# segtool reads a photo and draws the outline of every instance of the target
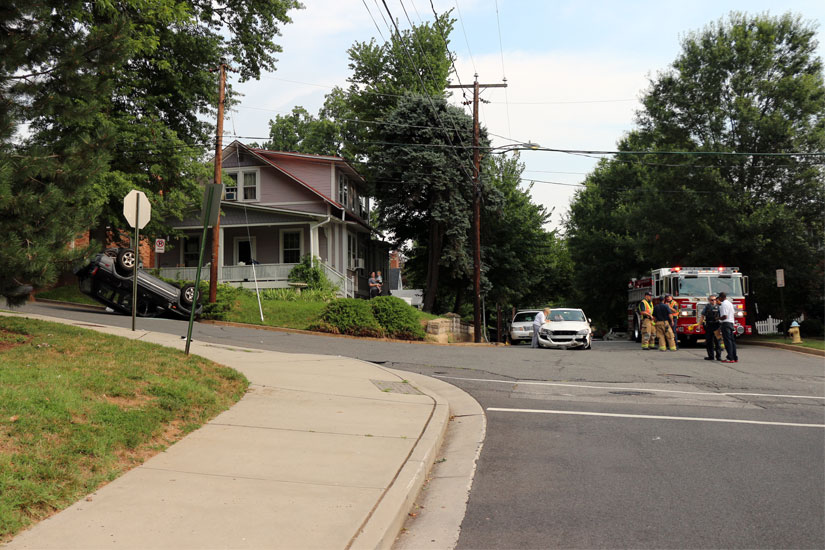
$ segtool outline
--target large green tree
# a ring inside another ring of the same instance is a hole
[[[825,92],[821,60],[816,55],[815,27],[792,15],[779,16],[735,14],[685,38],[682,52],[669,69],[654,77],[637,118],[638,127],[618,145],[623,154],[603,163],[587,179],[587,188],[578,194],[572,206],[567,228],[577,273],[604,281],[589,298],[602,316],[615,322],[623,316],[623,286],[629,277],[663,265],[736,265],[749,275],[763,314],[776,306],[774,272],[783,267],[793,284],[785,290],[791,309],[821,315],[822,285],[823,215],[825,208],[825,179],[822,153],[825,149]],[[638,151],[661,152],[639,156]]]
[[[439,285],[444,277],[454,280],[469,281],[472,263],[469,253],[469,242],[472,195],[471,175],[472,163],[472,149],[466,146],[472,135],[472,119],[461,110],[448,104],[444,99],[425,98],[415,95],[401,98],[394,110],[386,117],[382,135],[386,145],[374,152],[370,159],[378,201],[380,227],[391,232],[397,245],[410,241],[416,245],[410,252],[410,265],[423,264],[425,273],[423,306],[426,311],[433,310],[439,290]]]
[[[525,187],[521,185],[524,165],[516,154],[510,157],[495,155],[487,157],[482,175],[486,190],[482,226],[482,257],[484,268],[484,285],[488,304],[521,307],[533,307],[565,301],[570,292],[572,265],[564,241],[553,231],[547,229],[552,212],[542,205],[534,203],[531,196],[532,185]]]
[[[156,220],[179,215],[196,200],[198,183],[210,173],[202,162],[209,145],[217,95],[216,67],[223,57],[247,80],[274,68],[279,25],[289,22],[287,11],[301,6],[294,0],[124,0],[100,2],[78,0],[33,2],[10,0],[0,10],[0,233],[6,244],[0,254],[0,293],[10,295],[24,283],[42,286],[53,281],[60,267],[73,259],[64,247],[79,233],[98,224],[116,231],[125,224],[121,214],[123,196],[134,187],[148,193],[155,214],[148,233],[165,229]]]

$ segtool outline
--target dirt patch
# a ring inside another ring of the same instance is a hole
[[[0,352],[6,351],[12,348],[28,344],[32,340],[32,336],[18,333],[10,331],[0,328]]]

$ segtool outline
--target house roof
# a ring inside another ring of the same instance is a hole
[[[345,207],[281,166],[277,162],[278,157],[299,158],[317,160],[338,164],[345,167],[362,182],[365,181],[345,159],[335,156],[317,155],[301,153],[273,151],[257,148],[252,148],[236,140],[224,148],[225,152],[232,148],[241,147],[262,161],[267,165],[272,167],[307,189],[320,198],[326,203],[344,212],[346,211]],[[370,230],[374,229],[356,215],[353,220]]]

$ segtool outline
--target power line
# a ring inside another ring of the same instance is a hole
[[[499,11],[498,4],[498,0],[495,0],[495,8],[500,50],[502,69],[502,82],[507,83],[506,72],[505,73],[504,63],[503,44],[501,30]],[[505,97],[506,116],[508,128],[508,133],[512,134],[511,123],[509,109],[509,102],[507,88],[504,89]]]

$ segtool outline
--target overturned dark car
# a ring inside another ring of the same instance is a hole
[[[170,314],[188,319],[195,296],[195,284],[187,284],[180,288],[164,281],[144,271],[137,265],[134,250],[122,248],[110,248],[96,255],[89,264],[75,271],[81,292],[114,310],[123,314],[132,315],[133,272],[137,269],[137,315],[143,317],[152,317]],[[195,311],[196,316],[200,315],[202,307],[199,303]]]

